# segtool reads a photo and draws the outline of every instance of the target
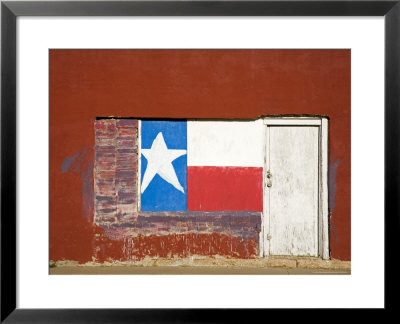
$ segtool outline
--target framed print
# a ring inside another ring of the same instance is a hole
[[[70,322],[105,321],[110,322],[187,320],[206,319],[207,314],[192,309],[216,307],[214,320],[227,321],[235,313],[221,308],[257,308],[282,307],[309,308],[313,301],[320,307],[390,307],[388,280],[396,281],[383,263],[396,245],[390,242],[398,232],[398,133],[398,105],[399,5],[397,1],[225,2],[170,1],[152,2],[34,2],[2,1],[2,77],[1,320],[6,322],[66,320]],[[370,291],[357,299],[365,279],[370,281]],[[286,298],[277,292],[294,289]],[[234,300],[234,292],[250,298]],[[312,276],[285,276],[304,273]]]

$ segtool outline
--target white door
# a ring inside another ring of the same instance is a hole
[[[288,256],[319,256],[319,205],[320,193],[319,178],[320,172],[319,168],[320,146],[320,125],[266,125],[266,145],[265,188],[264,192],[265,204],[264,217],[268,218],[267,223],[268,227],[264,229],[266,238],[268,241],[266,254]]]

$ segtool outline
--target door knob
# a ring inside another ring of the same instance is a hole
[[[267,187],[270,187],[268,188],[272,187],[272,175],[270,171],[268,170],[266,174],[266,183]]]

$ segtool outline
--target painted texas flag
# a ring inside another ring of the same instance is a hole
[[[263,166],[264,162],[263,149],[263,126],[261,120],[253,121],[230,121],[142,120],[140,128],[140,206],[142,211],[262,211],[263,205]]]

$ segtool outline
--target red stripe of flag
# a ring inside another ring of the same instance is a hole
[[[263,211],[263,206],[262,186],[263,180],[263,168],[259,167],[210,167],[188,166],[187,171],[187,209],[190,211]]]

